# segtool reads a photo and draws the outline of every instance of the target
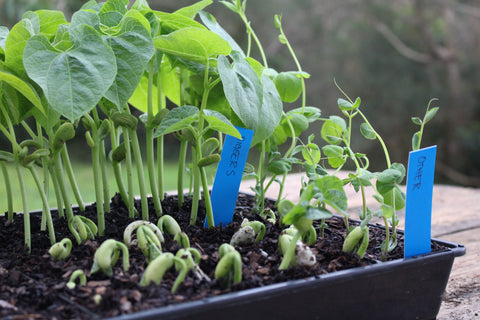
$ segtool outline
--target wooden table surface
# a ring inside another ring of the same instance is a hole
[[[466,247],[466,255],[456,258],[452,270],[449,281],[437,319],[442,320],[457,320],[480,319],[480,189],[468,188],[444,185],[435,185],[433,190],[432,213],[432,237],[461,244]],[[302,174],[293,174],[288,176],[285,184],[284,197],[293,201],[298,200],[298,192],[301,186]],[[349,199],[349,213],[357,212],[361,205],[361,200],[358,194],[352,189],[347,188],[346,192]],[[241,190],[247,192],[251,192],[250,187],[255,185],[252,180],[242,181]],[[274,184],[266,195],[275,199],[278,194],[278,184]],[[403,228],[404,214],[400,212],[400,228]],[[374,199],[369,200],[373,207]]]

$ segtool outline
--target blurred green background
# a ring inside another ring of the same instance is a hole
[[[271,66],[279,71],[295,70],[294,64],[285,46],[278,41],[278,34],[273,21],[274,14],[282,14],[283,28],[303,67],[312,76],[307,82],[307,105],[319,107],[325,117],[339,113],[335,102],[341,95],[334,85],[334,78],[352,98],[361,97],[363,111],[387,143],[393,161],[406,164],[411,146],[411,137],[417,128],[409,119],[413,116],[423,117],[426,106],[431,98],[439,98],[433,105],[441,108],[434,120],[427,125],[422,146],[438,144],[436,182],[480,187],[480,2],[476,0],[316,0],[262,0],[247,2],[247,13],[266,50]],[[75,0],[0,0],[0,25],[11,28],[26,10],[47,9],[62,10],[68,17],[86,1]],[[242,22],[216,0],[207,9],[240,44],[246,43]],[[377,141],[355,140],[356,150],[370,155],[371,162],[384,166],[381,152]],[[148,0],[152,9],[172,11],[195,2],[191,0]],[[73,158],[85,161],[90,159],[81,135],[77,140],[78,147],[70,147]],[[167,159],[174,163],[177,145],[175,139],[167,139]],[[312,133],[317,134],[316,142],[320,144],[320,126],[316,125],[303,138]],[[1,136],[0,148],[7,145]],[[299,106],[292,103],[287,109]]]

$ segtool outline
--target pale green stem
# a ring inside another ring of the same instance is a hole
[[[27,193],[25,185],[23,173],[19,163],[16,161],[16,168],[18,179],[20,185],[20,189],[22,200],[23,209],[24,223],[24,241],[27,248],[27,252],[30,253],[31,251],[31,233],[30,218],[30,214],[28,206]]]
[[[158,216],[162,216],[162,209],[160,201],[159,193],[157,184],[155,172],[154,154],[154,150],[153,129],[147,124],[146,133],[147,163],[150,186],[151,192],[156,214]]]
[[[99,142],[95,133],[94,135],[94,141],[95,145],[91,148],[92,150],[92,158],[94,185],[96,201],[97,213],[97,220],[98,230],[99,236],[103,236],[105,233],[105,213],[103,203],[103,193],[101,171],[100,153],[100,149]]]
[[[27,168],[31,171],[30,172],[34,179],[36,185],[41,197],[43,205],[43,215],[44,217],[45,215],[48,228],[48,230],[50,241],[52,245],[56,243],[55,231],[54,230],[53,222],[48,202],[47,196],[44,189],[43,190],[43,185],[35,170],[33,166],[32,165]]]
[[[291,143],[289,149],[285,152],[285,157],[290,157],[297,143],[297,139],[294,128],[290,120],[285,113],[285,112],[282,111],[282,115],[285,119],[289,128],[290,132],[292,136]],[[281,201],[285,184],[287,173],[284,173],[282,178],[282,182],[280,185],[278,196],[276,202],[276,206]]]
[[[103,198],[104,212],[109,214],[110,210],[110,200],[109,181],[107,173],[105,144],[103,139],[102,141],[99,141],[99,155],[101,174],[102,178],[103,190]]]
[[[123,128],[124,141],[125,145],[126,157],[127,184],[128,186],[128,200],[129,198],[128,205],[129,217],[133,218],[136,214],[134,203],[133,177],[131,149],[130,139],[127,128]]]
[[[153,78],[154,74],[153,65],[153,61],[150,61],[149,63],[147,105],[148,109],[147,113],[146,134],[146,152],[148,172],[151,193],[154,204],[155,211],[157,216],[162,216],[162,209],[159,196],[155,170],[154,138],[153,133],[154,129],[152,123],[154,117],[153,110]],[[159,73],[157,77],[160,77]]]
[[[200,172],[196,160],[195,160],[193,161],[192,162],[192,166],[193,188],[193,193],[191,210],[190,219],[190,225],[195,225],[196,223],[198,211],[198,206],[200,198]],[[198,159],[197,158],[197,152],[195,148],[192,148],[192,159]]]
[[[181,139],[178,169],[177,188],[178,202],[178,206],[179,208],[183,207],[184,199],[184,183],[183,185],[184,179],[185,166],[188,143],[189,142],[185,139]]]
[[[63,202],[67,217],[67,220],[70,221],[73,217],[73,212],[69,194],[68,193],[65,185],[64,174],[63,166],[61,158],[61,154],[58,152],[53,156],[54,158],[54,162],[56,174],[57,181],[60,188],[61,193],[63,200]],[[61,210],[61,208],[58,209]]]
[[[157,137],[157,163],[158,185],[158,192],[160,200],[164,200],[164,194],[165,190],[164,181],[164,136]],[[162,110],[162,109],[166,108],[166,98],[164,93],[163,93],[160,74],[158,72],[157,77],[157,99],[158,111]]]
[[[143,167],[143,163],[137,134],[134,129],[129,129],[128,131],[131,138],[132,146],[132,150],[134,155],[138,178],[139,188],[141,200],[142,218],[144,220],[149,220],[148,202],[146,188],[144,173]]]
[[[361,116],[374,133],[381,145],[384,152],[387,164],[387,168],[390,168],[391,164],[389,153],[385,143],[381,137],[375,130],[363,113],[360,110],[358,111]]]
[[[67,173],[69,181],[75,196],[77,203],[79,207],[80,211],[85,211],[85,205],[78,186],[74,173],[73,169],[68,152],[66,144],[64,144],[61,150],[63,161],[65,165],[65,169]]]
[[[257,197],[256,202],[260,204],[259,213],[263,214],[265,203],[265,194],[266,190],[264,188],[264,182],[266,177],[264,171],[265,164],[266,150],[265,140],[263,140],[261,146],[261,150],[259,162],[258,167],[258,175],[257,186],[259,186],[259,190],[256,191],[261,193]]]
[[[206,174],[205,169],[206,168],[203,167],[199,168],[201,176],[203,192],[205,203],[206,212],[207,224],[208,227],[214,227],[215,225],[214,220],[213,211],[210,194],[209,193],[209,188]]]
[[[64,217],[63,206],[64,208],[63,201],[60,189],[54,168],[55,168],[53,164],[54,163],[49,163],[48,168],[49,173],[52,180],[55,196],[57,205],[57,209],[59,217],[62,218]]]
[[[198,124],[198,132],[202,133],[204,129],[204,115],[203,113],[207,106],[208,97],[212,86],[219,82],[215,80],[211,85],[209,82],[209,61],[208,59],[205,67],[204,82],[204,89],[200,108]],[[206,215],[207,219],[208,227],[214,227],[214,219],[213,212],[209,190],[208,186],[208,182],[204,168],[198,168],[200,172],[200,178],[202,182],[203,194],[205,203]],[[201,147],[203,142],[201,133],[196,139],[196,157],[194,161],[198,163],[202,158],[202,154]]]
[[[248,34],[252,36],[260,52],[265,69],[268,69],[268,65],[265,53],[261,44],[261,43],[256,35],[247,18],[245,14],[246,13],[240,12],[239,14],[247,29],[248,33]]]
[[[158,182],[158,192],[160,199],[160,200],[164,200],[165,187],[163,186],[165,185],[164,178],[164,136],[161,136],[157,138],[157,160]]]
[[[13,221],[13,200],[11,184],[9,175],[4,161],[0,161],[0,167],[2,171],[4,177],[6,193],[7,197],[8,217],[9,222]]]
[[[384,250],[382,253],[382,260],[385,260],[388,253],[388,249],[390,241],[390,234],[388,226],[388,222],[387,218],[383,217],[384,223],[386,227],[385,244]]]
[[[125,185],[123,180],[121,168],[121,164],[120,162],[112,161],[112,165],[116,182],[118,189],[123,201],[127,208],[129,207],[129,200]],[[114,128],[113,124],[112,126],[111,135],[111,142],[112,150],[115,150],[118,146],[119,145],[117,136],[118,130]]]
[[[284,32],[282,27],[280,25],[280,29],[281,35],[282,35],[286,45],[295,63],[299,72],[303,71],[300,63],[297,57]],[[302,98],[302,103],[301,108],[302,106],[302,112],[304,111],[306,104],[306,91],[305,80],[303,76],[301,78]]]

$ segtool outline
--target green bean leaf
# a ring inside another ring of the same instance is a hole
[[[186,105],[172,109],[165,117],[157,128],[154,134],[154,137],[158,137],[173,132],[181,130],[188,127],[191,123],[197,119],[199,111],[198,107]]]
[[[114,81],[117,69],[114,54],[110,47],[105,43],[97,32],[91,26],[82,25],[70,30],[70,37],[74,46],[65,51],[60,51],[53,47],[47,38],[42,35],[37,35],[29,39],[24,51],[24,63],[28,74],[42,89],[52,109],[57,111],[70,120],[75,121],[95,107],[99,101]]]

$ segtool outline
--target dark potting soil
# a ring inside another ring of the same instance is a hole
[[[128,217],[128,213],[118,196],[114,197],[111,206],[111,213],[106,214],[106,235],[79,245],[72,236],[65,220],[58,218],[57,212],[53,214],[57,241],[67,237],[71,238],[73,245],[71,255],[63,261],[54,262],[48,252],[50,241],[46,232],[39,231],[40,215],[31,215],[32,235],[32,251],[30,255],[25,253],[23,234],[23,215],[16,215],[13,223],[6,225],[6,216],[0,217],[0,318],[5,319],[95,319],[115,316],[177,303],[196,300],[229,292],[268,285],[289,280],[306,278],[340,270],[376,263],[380,258],[380,245],[385,236],[382,228],[371,228],[369,249],[363,259],[341,252],[345,232],[343,219],[335,217],[327,221],[327,227],[323,238],[319,237],[313,249],[318,263],[312,268],[296,267],[281,271],[277,270],[282,258],[278,254],[278,238],[282,228],[264,220],[267,229],[265,238],[255,245],[237,248],[243,258],[242,282],[226,289],[220,281],[213,279],[218,256],[218,247],[223,243],[228,243],[244,218],[262,220],[260,216],[252,214],[253,200],[249,195],[239,194],[233,222],[226,226],[206,229],[201,227],[205,212],[200,205],[198,226],[189,226],[190,204],[187,198],[184,206],[179,209],[176,196],[168,196],[162,203],[164,213],[172,215],[189,236],[191,247],[198,249],[202,256],[199,267],[212,280],[199,279],[190,272],[175,294],[170,293],[176,274],[173,268],[166,273],[161,284],[142,287],[139,283],[147,264],[142,252],[134,246],[130,248],[130,269],[125,274],[118,260],[113,276],[109,277],[100,272],[90,275],[95,251],[105,239],[123,240],[123,230],[133,219]],[[87,275],[87,285],[69,289],[66,284],[71,274],[79,268]],[[179,247],[172,237],[165,235],[164,251],[176,253]],[[391,253],[388,259],[403,258],[403,242],[400,234],[399,245]],[[87,207],[86,212],[76,212],[96,221],[96,206]],[[151,221],[156,223],[157,219],[150,200]],[[437,243],[432,242],[432,251],[442,250]],[[273,203],[267,203],[273,209]]]

